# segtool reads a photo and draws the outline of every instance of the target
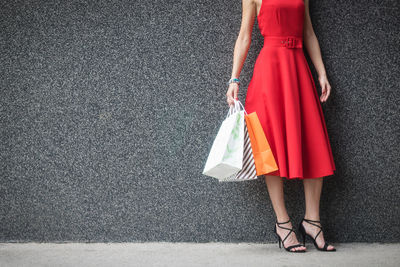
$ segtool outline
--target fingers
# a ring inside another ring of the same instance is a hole
[[[327,85],[328,87],[327,83],[323,83],[321,86],[322,90],[322,93],[320,99],[321,102],[325,102],[327,98],[327,92],[328,94],[327,90],[328,92]]]
[[[237,101],[238,97],[237,98],[238,93],[236,89],[233,90],[233,95],[234,99],[236,99]]]
[[[234,102],[232,97],[229,97],[227,100],[229,106],[235,105],[234,104]]]
[[[235,105],[234,104],[234,98],[231,96],[227,96],[227,102],[229,106]]]
[[[327,90],[327,94],[325,100],[325,102],[328,98],[330,94],[331,90],[331,87],[328,83]]]
[[[327,84],[325,85],[325,89],[323,93],[323,102],[327,102],[326,101],[328,98],[330,94],[330,86],[331,85]]]
[[[238,86],[235,84],[231,84],[233,85],[230,85],[226,94],[227,100],[228,105],[234,105],[234,99],[238,100]]]
[[[322,93],[320,99],[321,102],[325,102],[328,98],[330,94],[331,88],[331,87],[328,81],[326,80],[322,80],[321,82],[320,80],[321,90],[322,88]]]
[[[231,106],[233,101],[231,94],[233,93],[231,93],[231,89],[230,86],[226,94],[227,100],[228,105]]]
[[[322,88],[322,92],[320,97],[320,101],[323,102],[325,101],[326,91],[326,89],[324,85]]]

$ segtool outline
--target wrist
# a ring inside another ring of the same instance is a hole
[[[230,85],[232,83],[238,83],[236,84],[240,85],[240,79],[235,77],[231,78],[227,83],[227,85]]]

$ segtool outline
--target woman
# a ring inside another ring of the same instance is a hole
[[[259,118],[278,166],[279,170],[264,175],[270,197],[276,217],[277,222],[274,227],[280,247],[281,242],[286,250],[292,252],[306,252],[305,237],[309,235],[313,240],[316,248],[323,251],[336,251],[334,247],[325,242],[320,221],[319,208],[323,177],[333,174],[335,167],[320,101],[325,102],[330,94],[331,87],[328,81],[324,65],[321,56],[319,44],[314,32],[309,13],[309,0],[242,0],[242,19],[240,31],[234,49],[232,76],[228,83],[229,87],[226,94],[228,104],[233,106],[233,100],[237,99],[240,81],[238,78],[250,45],[253,25],[256,16],[260,31],[264,38],[264,45],[257,58],[254,67],[253,75],[247,90],[245,108],[248,113],[256,112]],[[299,244],[284,203],[283,181],[282,177],[289,179],[302,179],[304,184],[305,200],[306,205],[304,219],[300,222],[299,229],[303,237],[303,245]],[[304,55],[303,47],[305,47],[316,69],[319,83],[322,89],[320,100],[308,65]]]

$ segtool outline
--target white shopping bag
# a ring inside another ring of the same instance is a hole
[[[202,174],[216,178],[220,180],[228,177],[237,173],[242,169],[244,145],[244,110],[240,110],[240,103],[235,99],[235,105],[230,106],[228,114],[226,118],[223,122],[214,141],[203,171]]]
[[[223,179],[219,180],[219,182],[232,182],[253,180],[258,178],[256,171],[252,148],[250,138],[247,127],[246,122],[244,124],[244,145],[243,160],[242,169],[237,173]],[[247,113],[245,110],[245,115],[246,117]]]

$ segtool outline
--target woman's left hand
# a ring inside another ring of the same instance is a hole
[[[322,91],[320,98],[321,103],[322,102],[325,102],[328,98],[330,94],[331,88],[331,87],[328,80],[326,75],[321,75],[323,76],[319,76],[318,78]]]

